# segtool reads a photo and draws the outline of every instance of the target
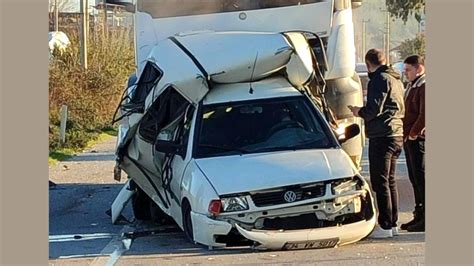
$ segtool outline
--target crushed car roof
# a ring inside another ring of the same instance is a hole
[[[302,33],[272,33],[250,32],[199,32],[201,33],[174,36],[160,42],[152,49],[147,61],[155,65],[163,74],[152,94],[151,98],[146,100],[150,104],[168,86],[172,85],[187,99],[195,104],[202,100],[212,87],[219,87],[219,84],[228,84],[250,82],[264,79],[281,70],[286,70],[285,75],[288,81],[288,86],[298,88],[302,87],[313,75],[312,59],[309,45]],[[262,86],[267,88],[272,86]]]
[[[281,77],[277,77],[273,78],[270,78],[255,82],[238,83],[222,85],[223,84],[217,84],[206,96],[203,101],[204,104],[210,104],[234,101],[240,101],[267,98],[272,98],[301,95],[301,93],[296,89],[285,79]]]

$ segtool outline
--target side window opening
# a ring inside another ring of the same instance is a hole
[[[158,82],[161,78],[163,74],[161,70],[157,66],[150,62],[148,62],[145,67],[141,75],[136,88],[134,91],[130,101],[133,104],[137,104],[144,105],[146,97],[152,89]]]
[[[179,126],[177,133],[174,140],[178,143],[182,144],[186,147],[188,143],[189,136],[191,125],[193,115],[195,110],[194,106],[190,104],[191,105],[188,105],[184,115],[183,118],[183,123],[181,123],[181,126]]]
[[[169,86],[164,90],[162,94],[157,97],[145,114],[140,122],[139,131],[140,137],[147,142],[153,144],[161,131],[166,128],[170,130],[169,134],[172,135],[178,124],[178,118],[183,117],[186,109],[191,103],[184,98],[179,92],[171,86]]]

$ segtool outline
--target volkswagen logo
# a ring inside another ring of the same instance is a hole
[[[294,202],[296,200],[297,196],[295,192],[291,191],[287,191],[284,195],[284,200],[289,203]]]

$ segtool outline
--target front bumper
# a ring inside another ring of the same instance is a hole
[[[194,240],[199,243],[206,245],[210,247],[224,247],[227,245],[222,243],[217,243],[215,240],[216,235],[227,235],[231,230],[233,226],[229,223],[212,219],[205,215],[201,214],[191,211],[191,218],[193,226],[193,232]]]
[[[311,229],[291,230],[247,230],[236,224],[234,225],[242,236],[257,243],[256,249],[282,249],[286,243],[312,241],[321,241],[329,239],[338,239],[336,246],[340,246],[356,242],[367,236],[374,228],[376,221],[376,217],[374,214],[370,220],[364,220],[350,224],[328,227]],[[227,222],[212,219],[202,214],[191,212],[191,217],[193,225],[193,232],[195,241],[204,245],[212,247],[225,247],[226,244],[216,242],[216,235],[228,235],[232,228],[231,224]]]
[[[244,229],[237,224],[235,226],[241,235],[260,244],[256,248],[263,249],[282,249],[286,243],[292,243],[310,241],[322,241],[330,239],[338,239],[336,246],[344,245],[356,242],[365,237],[372,231],[375,225],[376,220],[375,215],[368,221],[365,220],[350,224],[339,226],[328,227],[312,229],[292,230],[248,230]]]
[[[254,242],[257,249],[284,249],[293,243],[309,243],[307,246],[314,248],[310,242],[325,241],[329,240],[339,246],[356,242],[365,237],[373,230],[376,222],[376,218],[373,202],[369,191],[366,191],[370,200],[364,203],[366,208],[371,208],[371,215],[366,215],[366,219],[355,222],[315,228],[291,229],[284,230],[262,229],[255,229],[255,227],[235,219],[224,219],[224,217],[230,218],[229,214],[218,219],[213,219],[203,214],[191,212],[191,216],[193,227],[194,240],[199,243],[212,247],[224,247],[227,245],[216,241],[217,237],[227,235],[231,232],[232,228],[236,228],[238,232],[245,238]],[[308,205],[308,204],[271,210],[267,209],[266,214],[275,217],[282,217],[307,213],[312,213],[316,216],[321,215],[320,211],[326,211],[324,207],[320,207],[316,212],[313,208],[314,206],[325,206],[332,209],[331,213],[325,213],[325,217],[333,217],[334,214],[340,213],[349,208],[353,210],[355,206],[348,203],[342,204],[339,209],[334,209],[334,205],[314,202]],[[355,202],[354,198],[358,198],[364,192],[359,192],[340,197],[336,200],[343,200],[347,202]],[[241,219],[259,220],[259,217],[248,215],[244,219],[243,214]]]

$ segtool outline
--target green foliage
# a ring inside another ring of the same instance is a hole
[[[111,136],[117,136],[118,132],[117,128],[110,126],[111,127],[107,127],[102,130],[103,133],[108,135]]]
[[[89,141],[97,138],[103,129],[113,129],[110,124],[114,111],[117,106],[129,75],[134,71],[134,55],[132,37],[129,29],[120,28],[112,31],[106,36],[103,32],[91,30],[88,41],[88,69],[84,70],[80,63],[80,45],[77,31],[66,32],[71,42],[71,46],[64,52],[53,51],[54,56],[49,65],[49,116],[50,120],[49,131],[49,141],[50,151],[67,148],[79,150],[85,147]],[[59,141],[60,109],[62,105],[68,105],[68,121],[66,129],[66,143],[61,147]]]
[[[426,46],[425,35],[423,34],[418,34],[415,38],[406,40],[400,45],[399,50],[400,58],[405,58],[411,55],[417,54],[422,56],[425,57],[425,52]]]
[[[391,15],[396,18],[401,18],[405,23],[410,16],[414,15],[418,22],[422,19],[422,14],[424,14],[425,4],[425,0],[386,0],[387,8]]]
[[[84,148],[90,147],[99,142],[104,141],[112,136],[117,136],[117,128],[109,127],[102,130],[102,133],[97,133],[86,137],[82,137],[73,136],[69,135],[68,137],[73,139],[77,142],[78,141],[83,142],[79,144],[80,148],[76,147],[77,148],[63,148],[59,147],[58,138],[54,139],[55,144],[57,148],[53,149],[50,149],[48,161],[48,165],[55,165],[58,161],[62,161],[66,160]],[[71,131],[75,134],[81,134],[80,131]],[[68,146],[74,146],[72,143]],[[88,142],[84,140],[89,139]]]

